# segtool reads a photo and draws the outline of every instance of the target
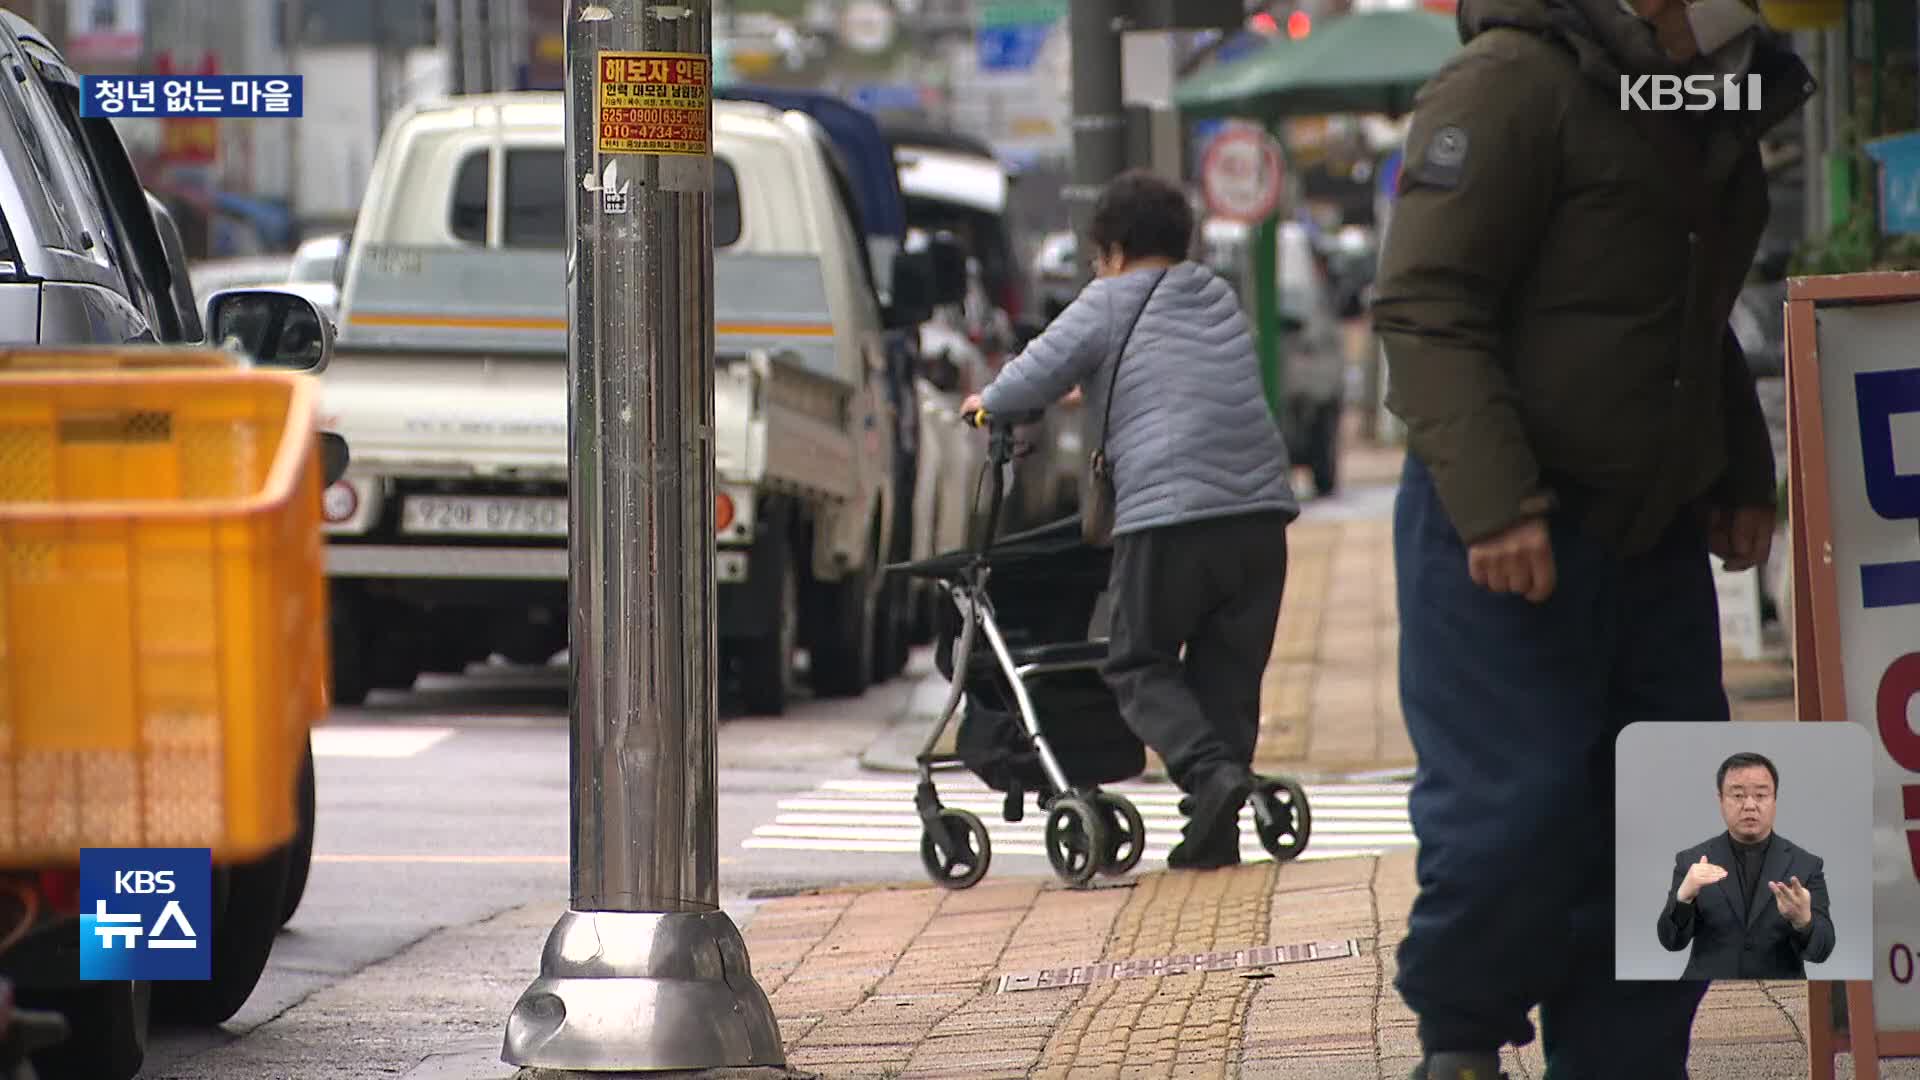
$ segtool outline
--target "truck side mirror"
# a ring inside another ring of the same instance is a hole
[[[933,297],[933,306],[940,306],[963,303],[967,295],[969,282],[968,257],[964,248],[948,234],[941,234],[931,239],[927,251],[931,265]]]
[[[930,317],[935,306],[932,258],[928,251],[911,251],[898,253],[893,260],[887,319],[889,329],[904,329],[917,326]]]
[[[237,351],[251,358],[256,366],[318,373],[324,370],[330,357],[333,341],[333,325],[310,300],[290,291],[264,288],[221,291],[209,299],[206,323],[210,345]]]
[[[323,472],[323,487],[330,487],[344,476],[350,463],[350,455],[348,443],[342,436],[332,432],[321,432],[320,436],[321,444],[320,448]]]

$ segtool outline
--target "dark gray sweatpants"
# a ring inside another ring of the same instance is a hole
[[[1273,644],[1286,576],[1286,512],[1261,512],[1150,529],[1115,537],[1109,588],[1112,616],[1109,657],[1104,672],[1127,725],[1165,761],[1171,780],[1190,792],[1197,772],[1221,764],[1251,766],[1258,733],[1261,682]]]

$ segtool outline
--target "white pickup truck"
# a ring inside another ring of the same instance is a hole
[[[324,421],[354,447],[351,471],[328,492],[329,569],[333,592],[336,701],[357,702],[372,688],[406,688],[421,671],[454,671],[495,653],[524,664],[543,662],[567,646],[567,284],[569,175],[561,94],[521,93],[452,99],[416,107],[395,119],[384,138],[346,259],[336,351],[325,375]],[[883,306],[845,176],[814,120],[754,103],[723,101],[714,105],[714,188],[718,631],[750,711],[783,711],[798,649],[807,651],[814,692],[834,697],[863,693],[888,619],[880,569],[892,542],[892,432],[883,333],[918,324],[937,301],[932,256],[896,257]]]

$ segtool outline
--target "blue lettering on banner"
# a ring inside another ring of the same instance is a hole
[[[303,77],[295,75],[112,75],[82,77],[82,117],[292,118],[303,116]]]
[[[211,932],[211,856],[207,848],[86,848],[80,852],[80,976],[82,980],[203,981],[210,978]]]
[[[1871,508],[1887,520],[1920,522],[1920,475],[1900,473],[1896,462],[1892,420],[1897,415],[1920,413],[1920,368],[1858,372],[1854,376],[1866,494]],[[1862,602],[1868,609],[1920,604],[1920,560],[1861,565]]]

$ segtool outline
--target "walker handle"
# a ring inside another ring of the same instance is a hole
[[[1006,429],[1036,422],[1043,416],[1043,412],[1039,410],[1013,414],[1007,416],[991,415],[983,408],[961,413],[962,424],[975,428],[992,427]]]

